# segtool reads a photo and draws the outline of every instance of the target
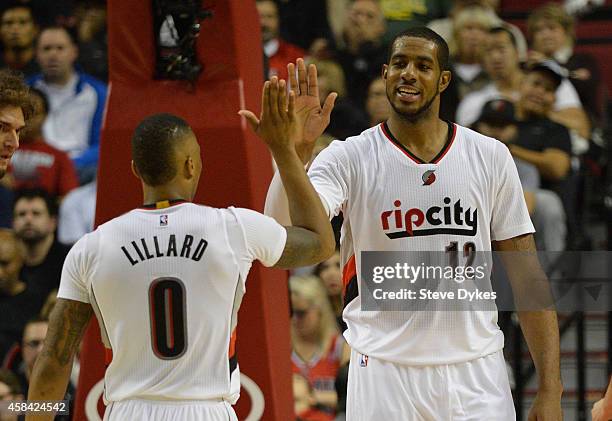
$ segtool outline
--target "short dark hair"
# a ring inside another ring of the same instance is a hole
[[[518,48],[518,46],[517,41],[515,36],[510,29],[506,26],[500,25],[501,26],[496,26],[490,29],[489,32],[491,34],[495,34],[504,33],[508,35],[511,41],[512,45],[516,48]]]
[[[17,0],[8,0],[8,4],[3,5],[0,11],[0,17],[3,17],[6,12],[10,10],[17,9],[25,9],[29,11],[33,24],[37,25],[37,19],[33,8],[30,4],[23,3]]]
[[[29,188],[27,189],[21,189],[16,191],[13,204],[13,213],[19,200],[24,199],[31,200],[39,198],[44,201],[48,211],[49,215],[53,217],[57,216],[58,212],[58,205],[57,200],[54,196],[50,195],[47,191],[41,188]]]
[[[33,87],[31,87],[29,91],[30,91],[30,95],[34,95],[41,99],[43,106],[44,113],[47,114],[49,113],[49,103],[47,95],[44,92],[37,88]]]
[[[49,30],[57,30],[64,31],[67,35],[69,37],[70,41],[74,46],[78,46],[78,37],[75,28],[70,27],[62,25],[48,25],[43,27],[40,31],[37,38],[37,43],[38,43],[43,32]]]
[[[387,63],[390,61],[396,41],[401,38],[408,37],[422,38],[434,42],[437,46],[437,59],[441,71],[450,70],[449,55],[449,48],[447,43],[439,34],[427,27],[417,26],[405,30],[396,35],[390,44],[388,50],[387,59]]]
[[[132,158],[140,176],[147,185],[154,186],[162,185],[173,179],[177,172],[175,165],[175,144],[184,138],[192,130],[186,121],[172,114],[160,113],[147,117],[139,123],[134,132],[131,143],[132,151]]]
[[[29,97],[29,89],[25,82],[21,73],[12,70],[7,69],[3,70],[0,70],[0,108],[9,106],[20,107],[24,115],[24,119],[27,121],[31,116],[33,112],[33,105]]]

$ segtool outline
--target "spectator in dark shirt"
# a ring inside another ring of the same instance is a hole
[[[568,129],[560,124],[554,122],[547,117],[555,101],[555,93],[563,78],[559,66],[551,61],[535,64],[527,73],[520,86],[519,97],[516,107],[519,128],[516,143],[509,146],[512,155],[531,163],[537,167],[543,180],[543,184],[545,188],[565,178],[570,170],[571,146],[571,139]]]
[[[20,149],[16,151],[11,162],[11,173],[13,180],[13,188],[17,190],[28,188],[43,188],[52,196],[62,197],[79,185],[74,165],[66,153],[57,149],[45,142],[42,136],[42,127],[48,112],[48,104],[45,93],[32,87],[30,94],[34,108],[34,113],[20,136]]]
[[[379,2],[372,0],[355,0],[349,7],[343,30],[343,37],[345,44],[337,53],[337,59],[344,71],[347,84],[350,88],[347,93],[349,97],[358,107],[364,107],[367,91],[370,81],[381,75],[382,65],[386,63],[387,49],[383,39],[385,31],[385,20]]]
[[[34,318],[25,325],[21,345],[21,354],[22,360],[20,365],[12,370],[18,375],[24,395],[27,395],[29,380],[36,360],[42,349],[43,343],[47,333],[48,327],[48,321],[40,318]]]
[[[12,231],[3,229],[0,233],[0,308],[2,312],[0,319],[0,361],[2,361],[11,347],[20,342],[22,331],[27,321],[38,314],[42,305],[41,301],[35,299],[27,287],[26,283],[20,280],[20,271],[23,265],[23,248],[19,240]]]
[[[0,67],[7,67],[21,72],[27,76],[31,76],[39,72],[40,69],[35,59],[35,52],[34,43],[38,30],[32,10],[29,6],[18,3],[14,3],[3,10],[0,22],[0,33],[2,42],[3,50],[0,56]]]
[[[280,20],[280,33],[282,38],[304,50],[308,50],[312,48],[314,44],[323,41],[328,42],[333,39],[327,15],[327,0],[283,0],[278,2],[279,6]]]
[[[268,58],[268,77],[277,76],[281,79],[288,80],[287,67],[287,63],[295,63],[298,58],[304,58],[305,52],[303,49],[284,40],[279,37],[279,19],[278,8],[276,4],[273,0],[257,0],[256,4],[260,19],[263,47],[265,56]]]
[[[17,191],[13,211],[13,227],[16,234],[25,246],[25,263],[21,273],[21,278],[28,286],[43,302],[52,290],[59,288],[62,266],[70,247],[58,242],[55,235],[57,224],[57,206],[54,200],[42,189]]]
[[[596,58],[589,54],[574,52],[575,35],[574,30],[574,18],[567,13],[561,4],[550,3],[535,9],[529,17],[527,26],[528,36],[533,49],[529,53],[529,59],[533,61],[541,61],[547,59],[553,59],[569,70],[569,80],[574,86],[587,113],[596,124],[600,124],[603,116],[604,91],[601,86],[601,74]]]
[[[535,193],[535,211],[532,216],[537,233],[535,239],[539,249],[550,251],[561,251],[565,249],[567,228],[576,224],[565,222],[575,220],[573,209],[576,197],[571,195],[571,190],[568,185],[568,176],[570,172],[571,146],[571,138],[568,128],[549,119],[548,115],[555,101],[555,92],[563,80],[562,71],[558,64],[552,61],[547,61],[532,66],[528,71],[521,85],[516,108],[518,123],[518,131],[516,140],[508,145],[513,156],[532,164],[538,169],[541,177],[541,189]],[[553,260],[541,262],[546,269],[552,264]]]

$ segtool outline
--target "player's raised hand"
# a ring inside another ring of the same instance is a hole
[[[244,110],[240,110],[239,114],[246,118],[251,128],[259,137],[263,139],[273,154],[287,152],[291,152],[295,150],[295,143],[302,138],[302,126],[298,121],[295,111],[295,94],[292,92],[287,92],[286,81],[273,77],[270,81],[266,81],[263,86],[261,112],[259,120],[252,111]]]
[[[330,117],[337,95],[336,93],[330,93],[322,106],[320,102],[318,84],[317,70],[315,64],[310,64],[307,69],[303,59],[297,59],[296,63],[290,63],[287,65],[289,80],[290,91],[294,93],[296,99],[295,104],[296,116],[303,126],[303,138],[296,142],[296,149],[303,162],[306,163],[310,160],[316,139],[321,135],[330,122]],[[297,78],[296,75],[296,66],[297,68]]]

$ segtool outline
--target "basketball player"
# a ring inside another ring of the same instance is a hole
[[[95,314],[100,325],[103,342],[113,354],[105,374],[104,400],[108,403],[104,420],[154,420],[215,421],[237,419],[231,406],[238,398],[240,383],[233,347],[237,312],[245,290],[245,281],[253,260],[260,260],[264,265],[284,268],[312,264],[333,254],[335,246],[334,236],[321,203],[310,183],[294,147],[293,139],[301,139],[302,124],[297,122],[294,111],[295,95],[288,101],[284,82],[275,78],[265,85],[263,93],[261,136],[271,150],[294,204],[290,214],[298,223],[286,229],[270,218],[247,209],[216,209],[190,203],[195,194],[202,167],[198,142],[186,122],[172,115],[158,114],[144,119],[136,129],[132,139],[132,169],[143,185],[144,205],[106,223],[77,242],[66,259],[56,305],[42,352],[33,371],[28,400],[60,400],[66,388],[74,355],[90,317]]]
[[[450,83],[447,43],[437,34],[426,28],[412,28],[398,35],[391,45],[388,64],[383,66],[382,74],[393,113],[387,121],[343,142],[335,141],[318,155],[309,170],[309,176],[330,217],[343,212],[341,251],[343,264],[345,337],[352,350],[348,387],[347,421],[382,419],[393,421],[487,420],[506,421],[516,418],[503,356],[503,335],[497,324],[497,312],[472,311],[406,312],[363,311],[359,280],[361,276],[361,251],[444,251],[450,246],[488,252],[492,249],[521,252],[507,270],[515,293],[548,283],[535,255],[533,232],[516,169],[507,148],[500,142],[439,118],[440,95]],[[558,325],[555,311],[519,311],[520,322],[538,372],[539,390],[529,415],[529,421],[562,420]],[[312,110],[304,129],[305,137],[299,148],[303,163],[308,162],[313,141],[327,126],[317,105],[316,67],[307,69],[298,61],[298,81],[290,80],[292,88],[299,91],[296,109]],[[266,213],[288,224],[287,202],[279,179],[275,175],[266,202]],[[250,113],[250,124],[257,128],[258,120]]]
[[[32,113],[32,106],[29,99],[28,88],[21,76],[14,72],[3,69],[0,73],[0,179],[2,179],[6,172],[11,158],[13,154],[19,146],[19,133],[23,128],[27,119]]]

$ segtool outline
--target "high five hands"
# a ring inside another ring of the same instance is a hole
[[[293,139],[296,151],[304,164],[308,163],[312,154],[316,139],[321,135],[329,123],[332,110],[337,97],[337,93],[330,93],[325,100],[322,107],[319,97],[317,71],[316,66],[312,64],[306,67],[303,59],[298,59],[295,64],[290,62],[287,67],[289,78],[289,105],[291,101],[292,95],[295,99],[294,108],[295,120],[299,128],[293,129],[293,135],[298,136]],[[262,94],[262,113],[259,120],[253,112],[246,110],[242,110],[238,113],[247,119],[251,127],[258,135],[262,136],[261,127],[264,116],[264,99]],[[283,85],[283,91],[287,87],[282,79],[277,86]],[[270,82],[264,83],[264,95],[267,83],[273,84],[274,77]],[[280,98],[280,91],[277,96],[277,102]],[[281,114],[280,105],[277,106]],[[297,79],[296,76],[296,66],[297,68]]]

